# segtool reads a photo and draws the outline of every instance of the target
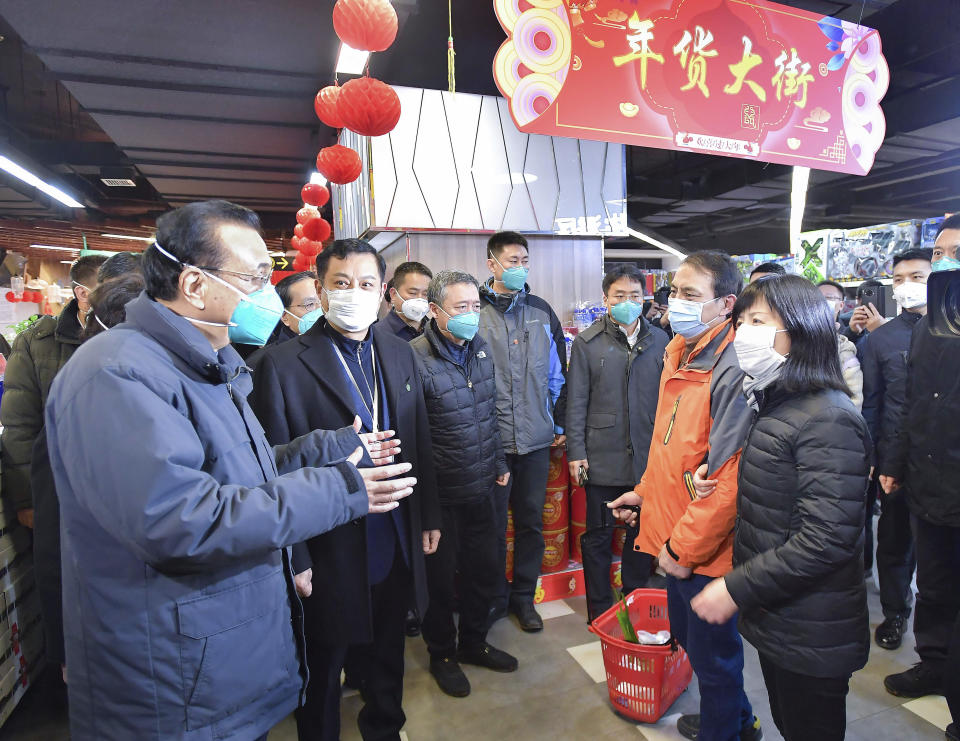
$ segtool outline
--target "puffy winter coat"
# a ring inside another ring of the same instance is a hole
[[[843,378],[852,393],[851,399],[855,407],[859,410],[863,408],[864,394],[864,376],[858,356],[858,346],[843,335],[838,335],[838,351]]]
[[[506,452],[524,454],[550,446],[554,439],[554,434],[563,432],[562,425],[565,418],[565,402],[566,346],[560,321],[547,302],[524,289],[516,294],[497,294],[490,288],[491,280],[480,286],[481,304],[479,333],[485,340],[494,359],[498,392],[497,407],[502,443]]]
[[[297,649],[303,650],[301,604],[294,591],[287,547],[363,515],[369,509],[361,477],[349,462],[326,468],[307,467],[342,458],[361,443],[352,429],[307,435],[272,449],[245,398],[251,384],[248,370],[231,346],[216,352],[193,325],[143,294],[126,306],[127,322],[86,342],[53,384],[46,412],[47,439],[61,511],[64,622],[69,683],[71,736],[74,741],[211,741],[218,739],[253,741],[296,708],[304,680]]]
[[[739,632],[774,663],[793,672],[818,677],[840,677],[864,667],[870,642],[863,559],[865,499],[871,443],[865,423],[845,393],[833,390],[788,395],[772,387],[759,395],[760,409],[746,439],[740,464],[737,523],[734,547],[734,570],[724,577],[728,590],[740,609]]]
[[[3,425],[2,440],[2,491],[15,510],[32,509],[32,496],[30,467],[35,443],[43,427],[44,409],[53,379],[79,346],[82,329],[77,316],[77,301],[73,298],[57,317],[44,316],[16,337],[4,376],[4,390],[0,407],[0,419]]]
[[[569,460],[588,459],[590,481],[596,485],[634,487],[645,472],[654,423],[664,351],[668,341],[666,334],[641,317],[637,343],[631,348],[624,333],[609,316],[604,316],[578,335],[573,344],[567,379],[567,413],[565,427]]]
[[[454,352],[438,330],[434,320],[425,325],[424,334],[409,343],[417,357],[417,367],[422,383],[430,430],[440,503],[444,505],[473,502],[490,495],[496,477],[508,471],[500,438],[496,409],[496,389],[493,358],[485,341],[478,335],[464,346],[463,360],[454,357]]]

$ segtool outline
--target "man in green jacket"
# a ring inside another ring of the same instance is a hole
[[[20,524],[33,528],[33,505],[30,481],[30,469],[34,444],[43,427],[44,408],[53,379],[80,344],[81,335],[90,306],[89,295],[96,288],[98,268],[107,258],[97,255],[86,255],[75,261],[69,271],[74,297],[57,317],[44,316],[15,338],[4,376],[4,390],[0,407],[0,419],[3,425],[2,440],[2,490],[15,510]]]

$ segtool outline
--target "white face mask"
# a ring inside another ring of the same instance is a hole
[[[787,330],[778,330],[772,325],[751,325],[743,324],[737,329],[734,344],[740,367],[749,378],[760,380],[774,380],[781,367],[786,362],[786,357],[774,350],[774,345],[776,334]]]
[[[908,281],[896,286],[893,290],[893,295],[898,304],[904,309],[912,309],[921,307],[927,304],[927,284],[912,281]]]
[[[415,322],[420,322],[426,316],[429,311],[429,304],[427,300],[422,298],[404,299],[401,305],[400,312],[407,318]]]
[[[348,332],[359,332],[365,330],[377,320],[380,301],[381,297],[379,292],[356,288],[330,291],[324,288],[328,298],[328,309],[324,314],[329,321]]]

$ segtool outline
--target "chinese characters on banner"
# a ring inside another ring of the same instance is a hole
[[[524,132],[610,141],[646,146],[704,152],[859,174],[868,173],[886,129],[880,103],[890,79],[878,34],[873,29],[761,0],[536,0],[494,0],[496,14],[509,36],[494,59],[494,76],[501,91],[508,100],[515,123]]]

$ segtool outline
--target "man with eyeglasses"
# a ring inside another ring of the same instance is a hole
[[[186,205],[157,219],[157,239],[142,258],[146,291],[126,305],[126,321],[84,343],[54,382],[46,409],[47,442],[61,510],[64,621],[69,682],[71,738],[77,741],[100,739],[264,739],[271,728],[299,706],[305,687],[303,620],[287,547],[369,513],[395,510],[414,484],[407,464],[358,469],[365,447],[374,461],[391,452],[383,435],[358,436],[351,426],[330,433],[316,430],[272,448],[245,398],[251,389],[249,371],[229,341],[256,344],[272,332],[283,306],[269,282],[270,261],[255,212],[221,200]]]

